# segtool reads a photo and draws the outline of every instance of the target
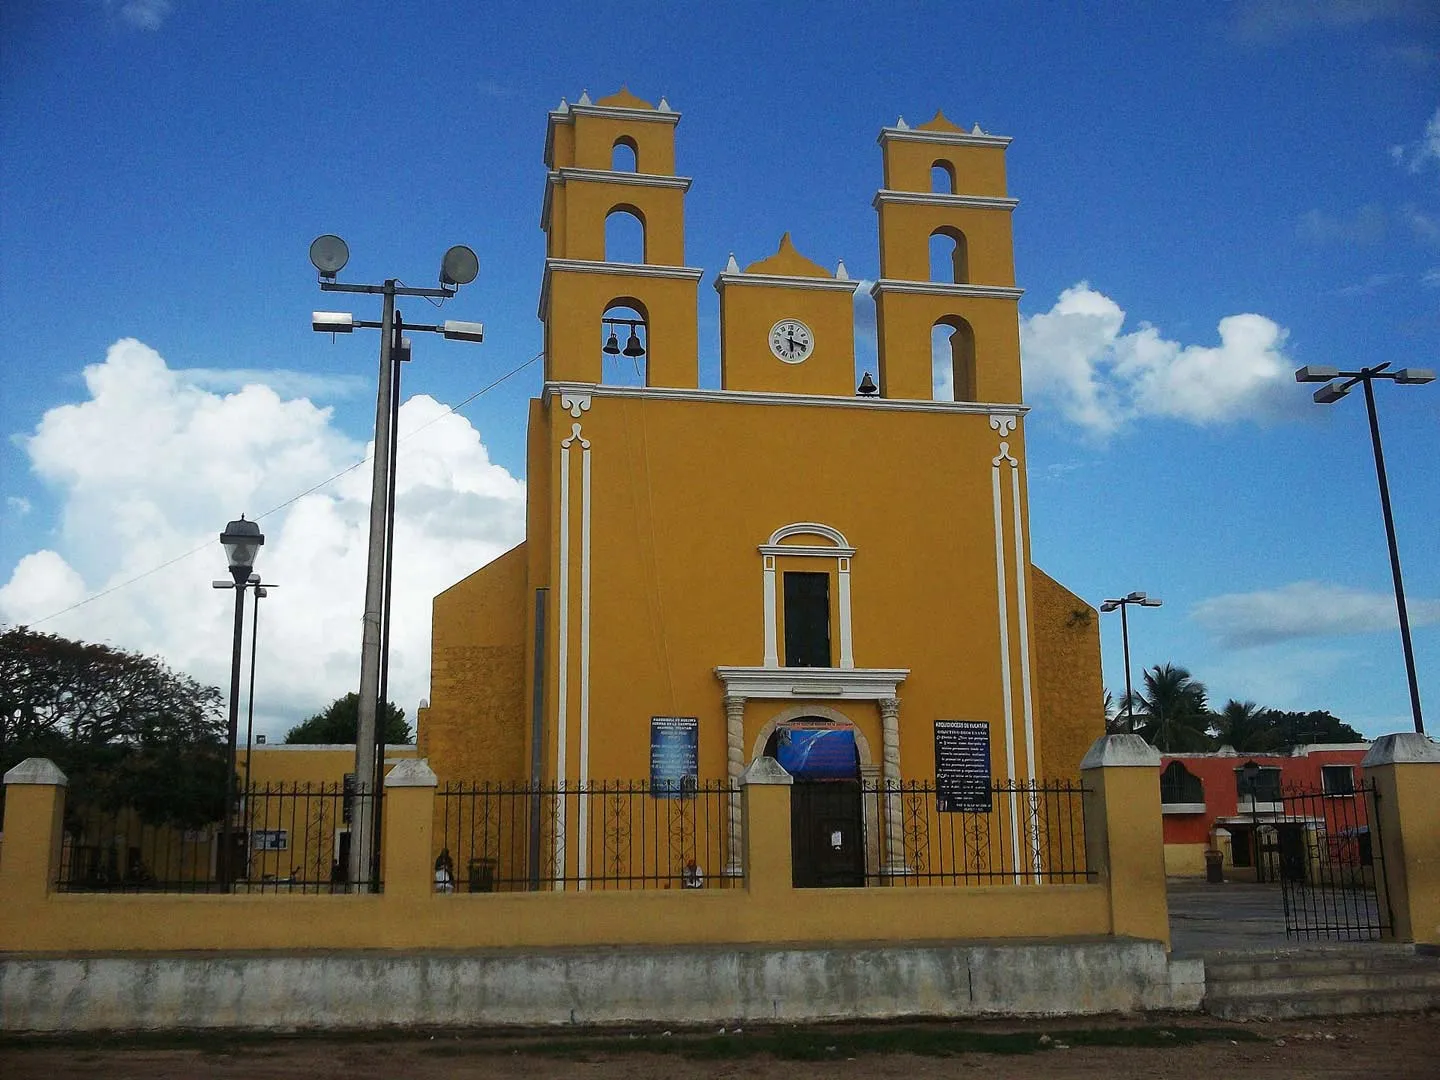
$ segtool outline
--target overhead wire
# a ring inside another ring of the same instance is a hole
[[[42,618],[28,621],[24,624],[33,627],[62,616],[139,582],[167,568],[210,548],[210,544],[206,543],[167,560],[133,577],[109,587]],[[524,362],[413,430],[397,440],[397,444],[408,440],[435,423],[457,412],[484,394],[497,387],[533,364],[543,356],[543,350]],[[280,511],[373,460],[373,450],[361,459],[314,485],[274,506],[253,518],[257,522]]]

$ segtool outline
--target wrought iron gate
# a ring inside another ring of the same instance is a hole
[[[1384,864],[1374,783],[1360,783],[1350,791],[1329,793],[1312,789],[1286,789],[1281,795],[1282,812],[1272,824],[1278,835],[1278,865],[1287,937],[1311,940],[1377,941],[1391,931],[1391,919],[1384,882]]]

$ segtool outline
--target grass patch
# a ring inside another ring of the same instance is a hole
[[[783,1060],[806,1061],[840,1060],[869,1055],[911,1054],[928,1057],[947,1057],[970,1053],[1015,1055],[1040,1052],[1062,1047],[1178,1047],[1218,1041],[1253,1042],[1262,1036],[1237,1027],[1165,1026],[1107,1027],[1057,1030],[993,1031],[932,1022],[925,1025],[760,1027],[734,1034],[662,1033],[574,1035],[558,1038],[547,1032],[514,1033],[392,1028],[350,1031],[248,1032],[194,1030],[111,1033],[73,1033],[0,1036],[0,1051],[64,1048],[89,1055],[133,1051],[186,1051],[209,1055],[283,1051],[288,1044],[331,1042],[353,1048],[357,1043],[405,1045],[424,1055],[459,1057],[521,1054],[574,1060],[642,1053],[670,1055],[699,1060],[725,1060],[767,1055]]]

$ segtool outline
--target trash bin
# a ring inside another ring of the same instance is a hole
[[[1204,853],[1206,868],[1206,883],[1223,883],[1223,853],[1216,849],[1207,849]]]
[[[494,883],[496,867],[496,859],[478,857],[469,859],[468,866],[468,885],[470,893],[489,893],[494,891]]]

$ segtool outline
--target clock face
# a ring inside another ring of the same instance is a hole
[[[770,349],[777,358],[784,362],[794,364],[802,362],[810,356],[814,347],[813,337],[810,330],[804,323],[794,319],[783,319],[772,327],[769,337]]]

